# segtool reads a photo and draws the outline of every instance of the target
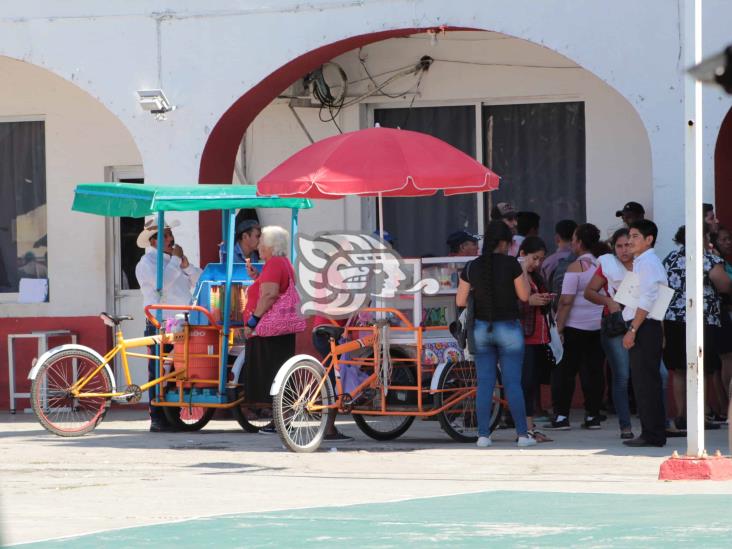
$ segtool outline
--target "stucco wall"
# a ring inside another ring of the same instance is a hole
[[[683,217],[683,129],[680,0],[617,0],[609,7],[605,0],[570,2],[563,0],[464,0],[447,4],[442,0],[328,0],[263,2],[234,0],[205,4],[191,0],[112,0],[104,3],[87,0],[17,0],[4,3],[0,23],[0,54],[46,68],[73,84],[57,97],[46,96],[43,86],[19,86],[5,77],[0,115],[49,112],[49,128],[59,123],[89,127],[107,124],[109,113],[99,105],[68,110],[54,122],[51,118],[61,99],[78,85],[117,117],[116,128],[127,127],[141,153],[130,154],[131,142],[116,147],[113,139],[94,139],[89,132],[72,136],[71,147],[79,146],[95,167],[58,160],[76,181],[99,179],[103,164],[143,163],[148,181],[159,183],[188,183],[197,179],[203,147],[220,117],[243,94],[286,63],[313,50],[349,37],[394,29],[446,26],[489,30],[526,40],[526,51],[534,55],[534,43],[587,70],[582,83],[567,76],[542,83],[548,95],[582,91],[593,98],[587,124],[595,140],[588,149],[588,190],[603,189],[613,170],[621,185],[631,185],[645,177],[637,166],[615,165],[614,159],[636,158],[637,141],[615,140],[616,132],[603,126],[617,121],[607,114],[623,106],[623,100],[601,91],[600,80],[623,97],[637,112],[650,140],[653,194],[651,208],[664,234],[671,234]],[[726,22],[732,20],[732,1],[708,0],[704,4],[705,54],[719,50],[728,37]],[[718,124],[731,103],[717,91],[705,91],[706,165],[705,198],[712,199],[711,157]],[[162,87],[178,109],[160,123],[138,106],[134,90]],[[49,223],[51,244],[62,226],[98,253],[103,249],[101,224],[90,221],[69,222],[70,218]],[[499,101],[502,95],[535,95],[536,76],[514,81],[510,91],[483,90],[470,97]],[[58,289],[52,279],[53,303],[37,312],[51,315],[53,307],[78,310],[77,286]],[[593,209],[603,196],[591,193],[589,217],[600,223],[611,208]],[[103,263],[85,261],[79,265],[96,276]],[[63,205],[55,187],[48,195],[65,209],[71,196],[65,191]],[[495,70],[501,84],[512,79],[508,69]],[[323,216],[334,222],[342,212],[328,210]],[[285,153],[295,142],[271,146]],[[100,287],[93,285],[85,291],[94,296],[100,295]],[[193,237],[194,227],[181,234],[182,242]],[[352,205],[344,217],[350,221],[358,208]],[[463,91],[446,90],[456,98],[466,97]],[[624,135],[641,135],[626,124]],[[60,260],[51,249],[51,269]],[[500,42],[488,51],[500,55]]]
[[[387,106],[408,106],[414,98],[414,106],[460,104],[495,104],[571,101],[585,101],[587,168],[587,219],[603,229],[618,223],[613,213],[630,199],[646,205],[649,216],[653,215],[651,152],[646,130],[633,106],[609,86],[573,62],[547,49],[525,41],[490,32],[452,32],[439,37],[436,46],[423,34],[407,38],[386,40],[346,54],[334,59],[345,71],[350,82],[348,96],[357,97],[366,92],[370,82],[358,58],[364,58],[367,69],[379,83],[384,81],[394,69],[417,63],[424,54],[435,58],[433,65],[423,77],[415,98],[417,77],[408,75],[383,90],[388,93],[410,91],[406,96],[395,100],[378,94],[343,110],[336,121],[343,131],[358,129],[360,122],[359,109]],[[310,143],[284,100],[277,100],[259,115],[249,130],[246,143],[248,181],[256,181],[284,159]],[[320,201],[314,211],[303,214],[303,230],[310,231],[342,227],[357,229],[359,219],[344,214],[344,203]],[[318,108],[298,108],[297,112],[315,141],[338,132],[333,123],[319,121]],[[265,215],[266,220],[281,220],[271,214]],[[527,205],[516,204],[520,210]]]
[[[95,315],[105,303],[107,275],[105,269],[105,227],[103,218],[70,211],[76,183],[104,181],[105,167],[140,164],[141,159],[131,136],[117,118],[102,105],[76,86],[36,66],[0,56],[0,120],[21,120],[27,117],[42,118],[45,122],[48,247],[50,302],[41,304],[17,304],[17,294],[0,294],[0,317]]]

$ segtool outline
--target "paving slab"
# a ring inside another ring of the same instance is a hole
[[[441,431],[437,422],[417,420],[407,433],[395,441],[379,442],[365,437],[347,416],[338,427],[357,440],[310,454],[295,454],[284,450],[277,435],[245,434],[234,421],[216,420],[197,433],[149,433],[146,412],[115,408],[92,434],[76,438],[61,438],[46,432],[30,415],[0,415],[0,506],[3,542],[11,544],[206,517],[289,511],[300,509],[405,501],[417,498],[460,495],[482,492],[665,495],[697,494],[731,497],[732,482],[658,482],[659,464],[675,450],[684,453],[685,439],[670,439],[667,447],[634,449],[622,446],[612,416],[600,431],[574,430],[551,433],[556,441],[525,449],[516,448],[513,431],[502,430],[495,433],[493,446],[486,449],[455,442]],[[727,450],[727,427],[707,433],[707,448]]]

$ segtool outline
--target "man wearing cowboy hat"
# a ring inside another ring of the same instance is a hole
[[[148,218],[137,240],[138,247],[146,249],[145,253],[137,264],[135,272],[143,297],[144,306],[161,303],[172,305],[188,305],[192,297],[192,292],[201,274],[201,269],[189,263],[180,246],[175,243],[172,228],[178,226],[177,220],[165,224],[163,236],[163,281],[162,296],[157,293],[157,262],[158,228],[155,218]],[[162,408],[150,406],[151,423],[150,432],[168,431],[172,428],[165,418]],[[150,358],[148,365],[149,381],[156,378],[156,361]],[[147,322],[145,335],[152,335],[156,333],[154,326]],[[163,318],[173,317],[176,311],[163,311]],[[152,387],[149,392],[150,400],[154,397],[155,391]]]

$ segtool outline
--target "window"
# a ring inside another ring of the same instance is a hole
[[[46,185],[44,121],[30,121],[25,122],[0,122],[0,191],[2,198],[0,202],[0,293],[18,292],[20,278],[48,278],[47,253]]]
[[[510,202],[517,210],[532,211],[540,215],[540,234],[551,251],[553,247],[555,223],[563,219],[572,219],[579,223],[585,222],[586,216],[585,132],[584,102],[557,102],[549,103],[498,105],[484,105],[482,110],[483,128],[484,163],[501,176],[500,189],[490,194],[493,204],[504,201]],[[487,206],[484,211],[489,215],[490,210]]]
[[[396,250],[405,257],[419,257],[428,255],[443,256],[449,252],[446,243],[448,235],[458,230],[477,231],[477,208],[476,195],[468,194],[445,197],[441,192],[433,196],[410,198],[383,198],[384,229],[394,237]],[[397,127],[429,134],[443,140],[469,155],[475,157],[476,147],[475,106],[443,106],[434,107],[379,109],[374,110],[374,121],[385,127]]]

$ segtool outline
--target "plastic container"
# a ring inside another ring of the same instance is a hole
[[[220,344],[219,333],[217,329],[209,329],[199,326],[190,326],[188,332],[188,364],[187,377],[190,381],[184,384],[184,387],[191,387],[195,385],[193,381],[197,379],[206,380],[217,380],[219,376],[219,350]],[[175,371],[180,371],[186,367],[185,356],[186,335],[184,330],[173,335],[174,346],[173,355]],[[211,386],[210,384],[200,386]]]

